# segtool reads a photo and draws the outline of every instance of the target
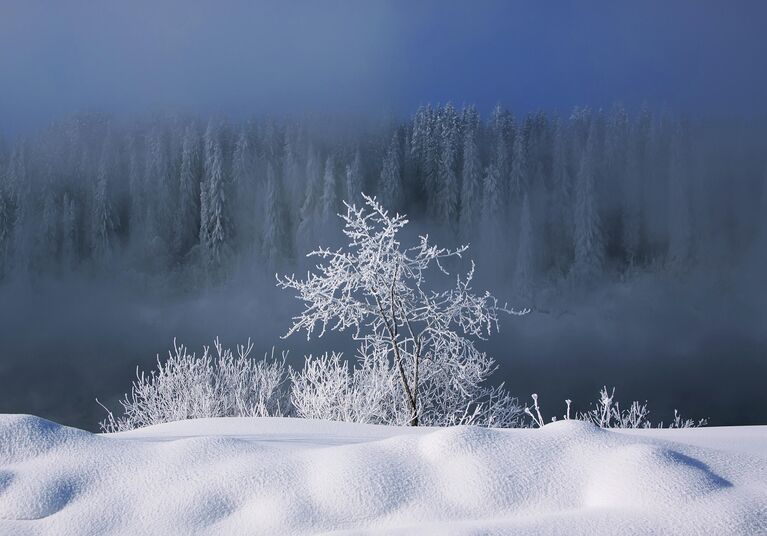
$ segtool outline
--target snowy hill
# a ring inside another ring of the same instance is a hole
[[[118,434],[100,435],[66,427],[28,415],[1,415],[0,420],[0,535],[66,534],[310,534],[314,533],[477,534],[767,534],[767,426],[676,430],[605,431],[583,422],[562,421],[537,429],[498,430],[466,427],[435,429],[415,429],[275,418],[226,418],[176,422]]]

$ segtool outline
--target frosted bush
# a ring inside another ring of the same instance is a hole
[[[338,352],[317,357],[307,357],[303,369],[299,371],[291,370],[291,402],[299,417],[379,424],[406,425],[410,423],[411,413],[403,395],[397,371],[387,360],[386,349],[377,350],[371,343],[361,346],[356,364],[348,364]],[[463,370],[440,367],[438,363],[424,362],[424,376],[421,380],[421,402],[420,423],[429,426],[471,425],[499,427],[513,427],[521,424],[522,409],[517,400],[502,385],[494,387],[484,385],[495,367],[491,359],[481,353],[481,360],[464,364]]]
[[[674,408],[674,418],[667,426],[663,421],[653,424],[648,417],[650,413],[646,402],[633,401],[626,407],[621,407],[621,403],[615,399],[615,388],[609,391],[605,385],[600,391],[600,397],[590,410],[573,414],[575,419],[591,422],[602,428],[684,428],[701,427],[707,425],[707,419],[694,420],[682,417]],[[534,393],[531,397],[533,401],[532,408],[525,405],[524,412],[530,420],[533,426],[542,427],[545,423],[538,404],[538,395]],[[571,411],[572,401],[568,399],[566,405],[565,421],[571,419]],[[553,417],[551,421],[556,421],[557,417]]]
[[[104,432],[116,432],[167,422],[196,418],[238,416],[287,416],[375,424],[408,425],[411,419],[397,371],[387,359],[387,351],[367,342],[360,346],[356,363],[349,364],[339,352],[316,357],[309,355],[300,371],[286,366],[284,353],[279,359],[272,355],[260,360],[249,358],[254,345],[237,346],[234,352],[224,348],[217,338],[212,348],[204,347],[202,355],[190,354],[185,346],[175,343],[166,360],[158,359],[156,369],[149,372],[139,371],[130,391],[120,402],[122,414],[118,416],[105,407],[107,418],[99,424]],[[522,409],[517,400],[502,385],[493,387],[484,385],[495,368],[494,362],[483,353],[478,358],[459,366],[449,363],[433,363],[427,358],[422,379],[421,418],[423,424],[432,426],[469,425],[512,427],[521,425]]]
[[[394,396],[397,378],[392,371],[369,362],[364,362],[359,366],[351,368],[348,362],[342,359],[342,355],[336,352],[316,357],[308,356],[301,371],[290,370],[291,383],[291,402],[298,416],[308,418],[377,424],[406,424],[407,417],[400,417],[404,412],[397,408],[399,397]]]
[[[157,360],[157,368],[148,373],[138,371],[130,392],[120,401],[123,411],[122,415],[116,417],[108,408],[104,407],[108,414],[106,419],[99,424],[104,432],[122,431],[172,421],[209,417],[244,416],[282,416],[288,412],[289,406],[284,388],[287,377],[284,354],[279,358],[275,358],[274,352],[260,361],[249,357],[254,345],[250,341],[245,345],[238,345],[235,352],[222,346],[216,338],[212,353],[210,347],[205,346],[202,355],[190,354],[185,346],[175,344],[166,361]]]

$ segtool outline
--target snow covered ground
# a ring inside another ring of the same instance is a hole
[[[604,431],[582,422],[562,421],[537,429],[497,430],[466,427],[435,429],[414,429],[275,418],[226,418],[176,422],[118,434],[100,435],[66,427],[29,415],[0,415],[0,535],[204,534],[357,534],[361,533],[416,534],[767,534],[767,426],[674,430]]]

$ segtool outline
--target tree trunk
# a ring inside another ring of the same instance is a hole
[[[411,426],[418,426],[418,416],[416,400],[416,395],[411,390],[407,382],[407,378],[403,367],[399,350],[396,340],[392,339],[392,344],[395,351],[395,360],[402,384],[405,392],[405,396],[411,411],[411,417],[408,424]]]

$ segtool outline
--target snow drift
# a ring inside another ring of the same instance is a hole
[[[767,427],[616,432],[575,421],[556,422],[539,429],[506,430],[465,427],[417,429],[280,418],[222,418],[175,422],[117,434],[96,435],[26,415],[1,415],[0,420],[0,534],[298,534],[319,533],[484,534],[603,534],[663,533],[672,534],[764,534],[767,530]]]

